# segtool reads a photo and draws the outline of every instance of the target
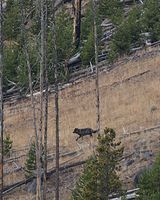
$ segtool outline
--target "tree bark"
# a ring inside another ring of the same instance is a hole
[[[44,22],[45,20],[45,30],[44,49],[45,53],[44,68],[44,74],[45,90],[45,100],[44,98],[45,102],[43,103],[45,103],[44,120],[44,166],[43,183],[43,200],[46,200],[47,184],[47,147],[48,131],[48,76],[47,59],[47,21],[48,23],[47,16],[47,4],[48,4],[47,0],[45,2],[45,10],[46,12]]]
[[[3,80],[2,82],[3,76],[3,45],[2,28],[3,19],[2,6],[2,0],[0,0],[0,199],[2,200],[3,198],[2,194],[3,188],[3,90],[2,92],[3,86]]]
[[[82,0],[74,0],[72,1],[73,9],[74,18],[73,29],[73,43],[75,44],[76,50],[79,47],[80,43],[81,27],[81,8]]]
[[[97,17],[96,5],[95,0],[92,0],[92,6],[93,14],[93,18],[94,34],[94,43],[95,57],[96,73],[96,83],[95,81],[96,89],[96,126],[98,127],[96,127],[98,131],[98,134],[100,134],[100,106],[99,91],[99,74],[98,59],[98,48],[97,33],[97,28],[96,15]]]
[[[43,185],[43,199],[45,200],[46,198],[47,184],[46,180],[47,172],[47,150],[48,142],[47,144],[48,134],[48,75],[47,68],[45,68],[45,88],[46,86],[45,93],[45,105],[44,120],[44,169],[43,182],[44,180]]]
[[[22,38],[24,54],[26,59],[27,69],[28,67],[28,72],[29,86],[31,98],[31,103],[33,118],[33,125],[35,134],[35,138],[36,154],[36,161],[37,175],[36,173],[37,180],[36,197],[37,200],[41,199],[40,198],[41,191],[39,186],[41,182],[41,177],[38,172],[40,171],[40,160],[39,143],[39,139],[37,127],[36,112],[35,103],[33,94],[32,79],[31,69],[29,53],[28,52],[27,38],[27,34],[25,28],[24,21],[25,23],[25,16],[23,4],[23,0],[21,0],[20,3],[21,16],[22,24],[21,31],[22,29]]]
[[[44,69],[46,74],[46,64],[47,59],[46,52],[46,46],[47,44],[46,39],[47,17],[47,1],[45,0],[41,0],[40,3],[40,12],[41,28],[41,32],[40,51],[40,110],[39,129],[39,147],[40,161],[43,154],[42,150],[43,138],[43,132],[45,135],[45,150],[46,151],[47,142],[46,140],[47,128],[47,116],[43,116],[44,106],[43,101],[44,103],[44,92],[43,94],[44,86]],[[43,189],[41,190],[42,181],[41,183],[42,174],[45,179],[44,171],[43,173],[42,171],[42,166],[44,167],[41,162],[40,163],[39,171],[37,171],[38,175],[39,177],[40,175],[39,182],[37,182],[37,187],[38,191],[42,191],[41,192],[39,196],[37,196],[37,200],[44,198],[46,198],[46,180],[45,182],[45,186],[43,183]],[[43,122],[44,124],[43,118],[45,121],[45,133],[43,131]],[[47,110],[44,110],[48,112],[48,108],[44,108]],[[44,191],[44,185],[45,187],[45,194]],[[45,101],[45,107],[46,105],[47,101],[46,103]],[[44,161],[47,162],[47,160]],[[46,167],[46,162],[45,165]],[[46,98],[45,100],[47,100]],[[43,191],[43,195],[42,193]]]
[[[55,85],[55,106],[56,124],[56,131],[55,129],[56,135],[56,178],[55,183],[56,181],[55,199],[58,200],[59,200],[59,100],[58,83],[58,79],[57,62],[57,53],[56,38],[56,34],[55,25],[56,27],[55,18],[55,0],[52,0],[52,18],[52,36],[53,54],[53,60],[52,64],[54,69]]]

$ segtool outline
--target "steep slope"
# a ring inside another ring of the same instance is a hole
[[[158,95],[158,78],[157,80],[159,69],[158,70],[159,56],[159,51],[156,52],[157,55],[153,55],[152,56],[153,52],[143,51],[140,56],[136,54],[132,57],[121,60],[115,64],[113,69],[109,71],[104,66],[104,71],[100,73],[100,82],[101,110],[103,127],[109,123],[109,126],[119,129],[123,128],[123,120],[121,116],[124,116],[127,120],[125,120],[125,125],[130,127],[130,131],[137,129],[141,126],[144,126],[147,122],[149,126],[152,125],[152,119],[148,120],[151,116],[155,120],[158,113],[155,114],[157,109],[151,109],[152,106],[156,107],[157,100],[155,100]],[[68,86],[60,92],[61,110],[62,114],[65,113],[67,119],[61,121],[62,125],[67,120],[78,126],[83,126],[87,125],[94,128],[95,126],[94,116],[87,117],[88,121],[81,123],[83,121],[83,117],[89,115],[88,111],[89,112],[94,113],[94,107],[95,103],[94,96],[94,76],[93,76],[78,80]],[[23,114],[19,112],[23,111],[24,116],[26,113],[25,121],[27,118],[27,116],[31,116],[31,114],[28,109],[29,109],[29,102],[30,100],[26,98],[16,102],[6,102],[5,107],[5,116],[6,125],[10,122],[9,118],[16,120],[15,116],[19,117],[18,111],[20,115]],[[53,95],[51,93],[50,98],[50,106],[52,106]],[[77,117],[70,118],[67,113],[71,113]],[[143,112],[144,111],[145,116],[147,111],[144,109],[148,107],[148,116],[144,117]],[[150,102],[146,105],[143,101]],[[78,112],[73,112],[77,107]],[[135,117],[137,111],[138,114],[139,112],[139,116]],[[7,130],[12,130],[7,126],[6,126]],[[82,109],[80,108],[80,104],[84,108]],[[29,124],[26,120],[24,124]],[[53,109],[50,109],[51,114]],[[123,110],[124,114],[120,111]],[[136,120],[132,120],[133,117]],[[133,116],[130,115],[132,112]],[[91,107],[93,109],[88,109]],[[116,118],[116,123],[114,122]],[[22,117],[19,119],[22,120]],[[74,128],[75,126],[70,127]],[[148,90],[150,90],[150,94]],[[149,108],[152,112],[150,112]],[[79,120],[79,116],[81,120]]]
[[[160,66],[159,47],[156,49],[152,49],[152,51],[140,52],[130,57],[122,59],[108,71],[106,66],[100,74],[100,94],[101,126],[101,131],[105,127],[112,127],[117,131],[117,135],[125,146],[125,154],[127,157],[123,162],[123,177],[127,182],[132,182],[137,171],[152,162],[160,147],[160,136],[159,132],[160,128],[159,124],[160,112],[160,94],[159,90],[160,80],[159,78],[160,74],[159,64]],[[73,133],[74,128],[79,128],[90,127],[94,129],[96,127],[95,84],[94,75],[89,77],[83,78],[76,81],[69,85],[64,89],[60,91],[60,146],[66,148],[70,151],[74,151],[79,150],[79,145],[85,154],[78,158],[81,159],[87,158],[92,152],[94,144],[96,140],[96,135],[93,138],[87,137],[76,142],[76,137]],[[17,149],[27,147],[33,138],[32,112],[29,98],[14,102],[7,102],[5,105],[5,117],[4,121],[5,125],[5,132],[10,135],[13,140],[13,146]],[[54,95],[50,93],[49,104],[49,138],[48,142],[50,147],[55,145],[55,134],[54,127],[55,123],[54,106]],[[37,105],[39,100],[37,95]]]

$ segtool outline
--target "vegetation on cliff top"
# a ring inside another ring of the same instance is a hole
[[[130,52],[130,50],[133,46],[137,47],[144,44],[142,37],[142,33],[147,32],[150,34],[150,41],[156,41],[160,39],[160,4],[159,0],[145,0],[143,5],[134,5],[132,10],[129,12],[128,17],[124,16],[123,4],[118,0],[102,0],[98,6],[97,14],[98,34],[99,51],[101,51],[104,45],[101,41],[102,37],[101,22],[106,18],[110,19],[116,28],[115,34],[114,34],[110,43],[110,52],[108,58],[112,63],[117,57]],[[16,1],[8,0],[6,9],[4,13],[4,38],[5,42],[4,51],[4,61],[5,65],[4,70],[4,79],[5,89],[7,89],[14,85],[16,85],[22,88],[27,88],[28,84],[27,69],[24,57],[23,48],[23,43],[21,29],[21,19],[20,4]],[[56,26],[57,44],[59,68],[59,81],[66,80],[66,74],[64,68],[64,63],[76,53],[74,46],[72,42],[73,36],[73,21],[70,15],[62,8],[57,12],[56,19]],[[36,84],[39,79],[39,63],[38,59],[39,55],[39,49],[37,41],[39,36],[40,29],[40,25],[37,19],[37,14],[34,8],[35,6],[33,1],[26,0],[24,5],[25,7],[25,12],[26,20],[25,25],[27,33],[27,39],[32,70],[33,83]],[[84,16],[82,19],[81,34],[81,45],[80,49],[82,62],[84,66],[88,65],[90,61],[94,61],[94,51],[93,28],[93,15],[91,2],[89,3]],[[50,22],[51,16],[50,6],[48,6],[48,25],[47,29],[48,37],[48,56],[51,60],[52,55],[50,54],[52,48],[50,40],[51,30],[51,26]],[[50,84],[54,81],[52,67],[48,61],[49,77]]]

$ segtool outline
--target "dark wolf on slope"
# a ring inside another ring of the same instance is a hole
[[[75,128],[73,132],[74,133],[79,135],[79,136],[76,140],[76,141],[80,138],[82,137],[83,139],[83,136],[87,136],[88,135],[92,136],[93,133],[97,133],[97,130],[94,130],[90,128],[82,128],[84,129]]]

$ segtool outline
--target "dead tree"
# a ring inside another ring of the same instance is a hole
[[[37,20],[40,15],[40,3],[41,5],[40,0],[36,0],[35,3],[35,10],[36,8],[35,12],[36,10],[36,14]]]
[[[75,44],[76,50],[79,47],[80,43],[81,27],[81,8],[82,0],[72,0],[73,12],[74,17],[73,30],[73,43]]]
[[[35,143],[36,147],[36,164],[37,172],[41,171],[40,170],[40,160],[39,143],[39,139],[37,126],[36,113],[35,103],[33,94],[32,79],[31,69],[29,53],[28,49],[27,36],[26,30],[25,27],[25,15],[24,10],[25,10],[23,6],[24,4],[23,0],[21,0],[20,3],[21,17],[22,23],[21,27],[22,35],[23,48],[25,57],[28,70],[29,87],[30,91],[31,100],[31,104],[33,115],[33,124],[35,135],[35,139],[36,139]],[[41,176],[38,172],[37,174],[37,182],[36,199],[39,200],[40,198],[41,190],[40,186],[41,182]]]
[[[47,184],[47,148],[48,130],[48,76],[47,59],[47,25],[48,21],[47,14],[47,7],[48,1],[46,0],[44,2],[44,35],[44,53],[44,79],[45,87],[44,104],[45,104],[44,107],[45,111],[44,109],[44,162],[43,169],[44,167],[43,180],[43,200],[47,199],[46,198]]]
[[[55,183],[56,181],[55,199],[58,200],[59,200],[59,100],[58,83],[58,78],[57,61],[57,51],[56,38],[56,34],[55,13],[55,4],[56,0],[52,0],[52,40],[53,52],[53,56],[52,65],[54,69],[55,87],[55,106],[56,124],[56,131],[55,129],[56,135],[56,178]]]
[[[2,194],[3,190],[3,90],[2,92],[3,84],[3,80],[2,82],[3,74],[3,45],[2,28],[3,15],[2,10],[2,0],[0,0],[0,199],[2,200],[3,198]]]
[[[46,179],[47,181],[47,148],[48,144],[47,146],[48,142],[47,144],[48,134],[48,75],[47,68],[45,65],[45,104],[44,119],[44,167],[43,182],[43,199],[45,200],[46,198],[47,184]]]
[[[47,1],[45,0],[41,0],[40,3],[40,15],[41,27],[40,34],[41,32],[40,43],[40,109],[39,128],[39,154],[41,158],[42,152],[42,148],[43,132],[44,134],[43,128],[43,124],[44,122],[43,117],[45,117],[45,135],[47,130],[46,124],[47,122],[46,120],[48,119],[47,116],[43,116],[43,112],[44,106],[43,101],[44,103],[44,92],[43,94],[44,86],[44,71],[46,72],[47,59],[46,50],[47,44],[46,40],[47,40],[46,36],[47,22]],[[46,198],[46,179],[44,174],[42,171],[42,166],[40,166],[38,170],[37,168],[37,175],[39,178],[37,184],[37,200],[39,200],[43,198]],[[45,184],[42,186],[45,186],[45,191],[41,189],[42,181],[41,183],[42,174],[44,179],[45,177]],[[45,136],[45,154],[46,156],[47,146],[46,135]],[[47,162],[47,158],[45,158],[45,161],[46,162]],[[44,164],[46,167],[46,163]],[[45,172],[46,174],[46,170],[45,168]],[[42,191],[44,192],[42,195]],[[49,108],[45,108],[47,109]],[[49,110],[45,110],[47,111]],[[41,165],[41,163],[39,164]]]
[[[93,18],[94,35],[94,43],[95,57],[96,73],[96,84],[95,82],[96,88],[96,111],[97,109],[96,113],[97,111],[96,116],[97,116],[96,123],[97,124],[96,127],[97,125],[96,129],[98,130],[98,134],[99,134],[100,128],[100,106],[99,91],[99,74],[98,59],[98,48],[97,33],[97,22],[96,18],[97,14],[96,9],[96,5],[95,0],[92,0],[92,4]]]

